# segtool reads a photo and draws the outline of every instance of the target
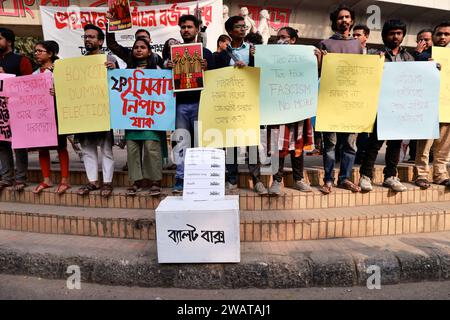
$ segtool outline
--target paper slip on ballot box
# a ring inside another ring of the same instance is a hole
[[[159,263],[240,263],[239,196],[226,196],[224,200],[196,201],[184,200],[180,197],[167,197],[160,204],[156,210],[157,253]]]

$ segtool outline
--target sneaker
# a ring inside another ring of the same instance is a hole
[[[399,178],[395,177],[390,177],[384,180],[383,186],[387,187],[394,191],[395,192],[403,192],[407,190],[407,188],[401,183]]]
[[[360,186],[362,191],[365,192],[369,192],[373,190],[373,188],[372,183],[370,178],[364,175],[362,175],[359,182],[359,186]]]
[[[268,194],[268,190],[265,187],[262,182],[257,182],[254,188],[254,191],[260,195],[264,195]]]
[[[236,190],[238,189],[238,185],[237,184],[233,184],[229,182],[226,182],[226,186],[225,184],[226,190],[231,191]]]
[[[293,188],[302,192],[312,192],[312,188],[311,187],[308,183],[303,180],[299,180],[294,183]]]
[[[277,195],[277,196],[281,194],[281,186],[282,186],[281,182],[274,180],[270,188],[269,189],[269,194],[273,195]]]
[[[177,178],[174,186],[172,190],[173,193],[182,193],[183,191],[183,186],[184,182],[183,179],[179,179]]]

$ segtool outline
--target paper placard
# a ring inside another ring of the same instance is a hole
[[[7,97],[3,94],[4,84],[4,79],[15,77],[15,74],[10,74],[0,73],[0,141],[11,141],[12,134],[10,124],[10,117],[8,107],[8,101]]]
[[[191,148],[186,150],[184,173],[183,199],[188,200],[202,200],[225,199],[225,151],[223,150],[210,148]]]
[[[156,210],[156,218],[158,263],[240,263],[239,196],[227,196],[225,200],[209,201],[187,201],[179,197],[167,197],[160,204]]]

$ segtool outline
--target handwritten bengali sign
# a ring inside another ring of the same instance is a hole
[[[110,102],[111,126],[114,129],[154,130],[158,131],[175,130],[176,103],[172,85],[172,74],[170,70],[130,69],[121,70],[117,69],[108,71]]]
[[[409,139],[413,140],[432,139],[439,138],[439,103],[440,75],[435,62],[400,62],[396,63],[386,63],[384,69],[378,112],[377,127],[379,140],[398,140]]]
[[[12,138],[12,149],[44,147],[53,146],[57,146],[57,130],[54,101],[54,97],[50,94],[50,90],[53,86],[53,79],[51,71],[44,73],[10,78],[4,81],[5,91],[8,96],[8,102],[10,106],[10,117],[11,129],[13,133]]]
[[[384,61],[385,60],[376,55],[330,54],[324,56],[322,71],[322,76],[320,81],[319,98],[317,114],[316,130],[324,132],[338,132],[351,133],[372,132],[376,117]]]
[[[59,134],[65,134],[95,132],[108,131],[110,127],[109,98],[108,93],[107,70],[105,66],[106,56],[102,54],[73,58],[56,60],[54,73],[58,120],[59,128]]]
[[[255,65],[261,68],[260,99],[260,125],[271,125],[286,124],[295,122],[316,116],[318,89],[318,78],[317,59],[314,54],[314,46],[290,45],[256,45]]]
[[[239,196],[228,196],[223,200],[198,201],[184,200],[180,197],[167,197],[160,204],[156,210],[157,246],[159,263],[214,263],[240,262],[239,202]]]
[[[440,123],[450,123],[450,48],[436,47],[432,47],[432,56],[435,61],[441,64],[441,78],[440,101]]]
[[[12,133],[10,125],[10,116],[8,108],[8,98],[4,94],[4,80],[10,78],[15,77],[15,74],[10,74],[0,73],[0,141],[11,141]]]
[[[200,136],[199,147],[206,147],[219,148],[226,147],[235,147],[256,146],[260,144],[259,94],[259,80],[260,72],[259,68],[246,67],[241,69],[230,67],[205,72],[205,88],[201,94],[199,113],[199,132]]]

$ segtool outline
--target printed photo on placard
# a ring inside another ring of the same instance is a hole
[[[195,43],[193,44],[173,45],[171,48],[171,59],[173,63],[173,68],[172,70],[173,74],[174,92],[186,91],[202,90],[204,86],[204,75],[201,63],[203,56],[202,43]]]
[[[108,0],[108,13],[109,17],[108,30],[110,32],[120,31],[130,29],[132,28],[132,21],[130,9],[129,2],[128,0]]]

